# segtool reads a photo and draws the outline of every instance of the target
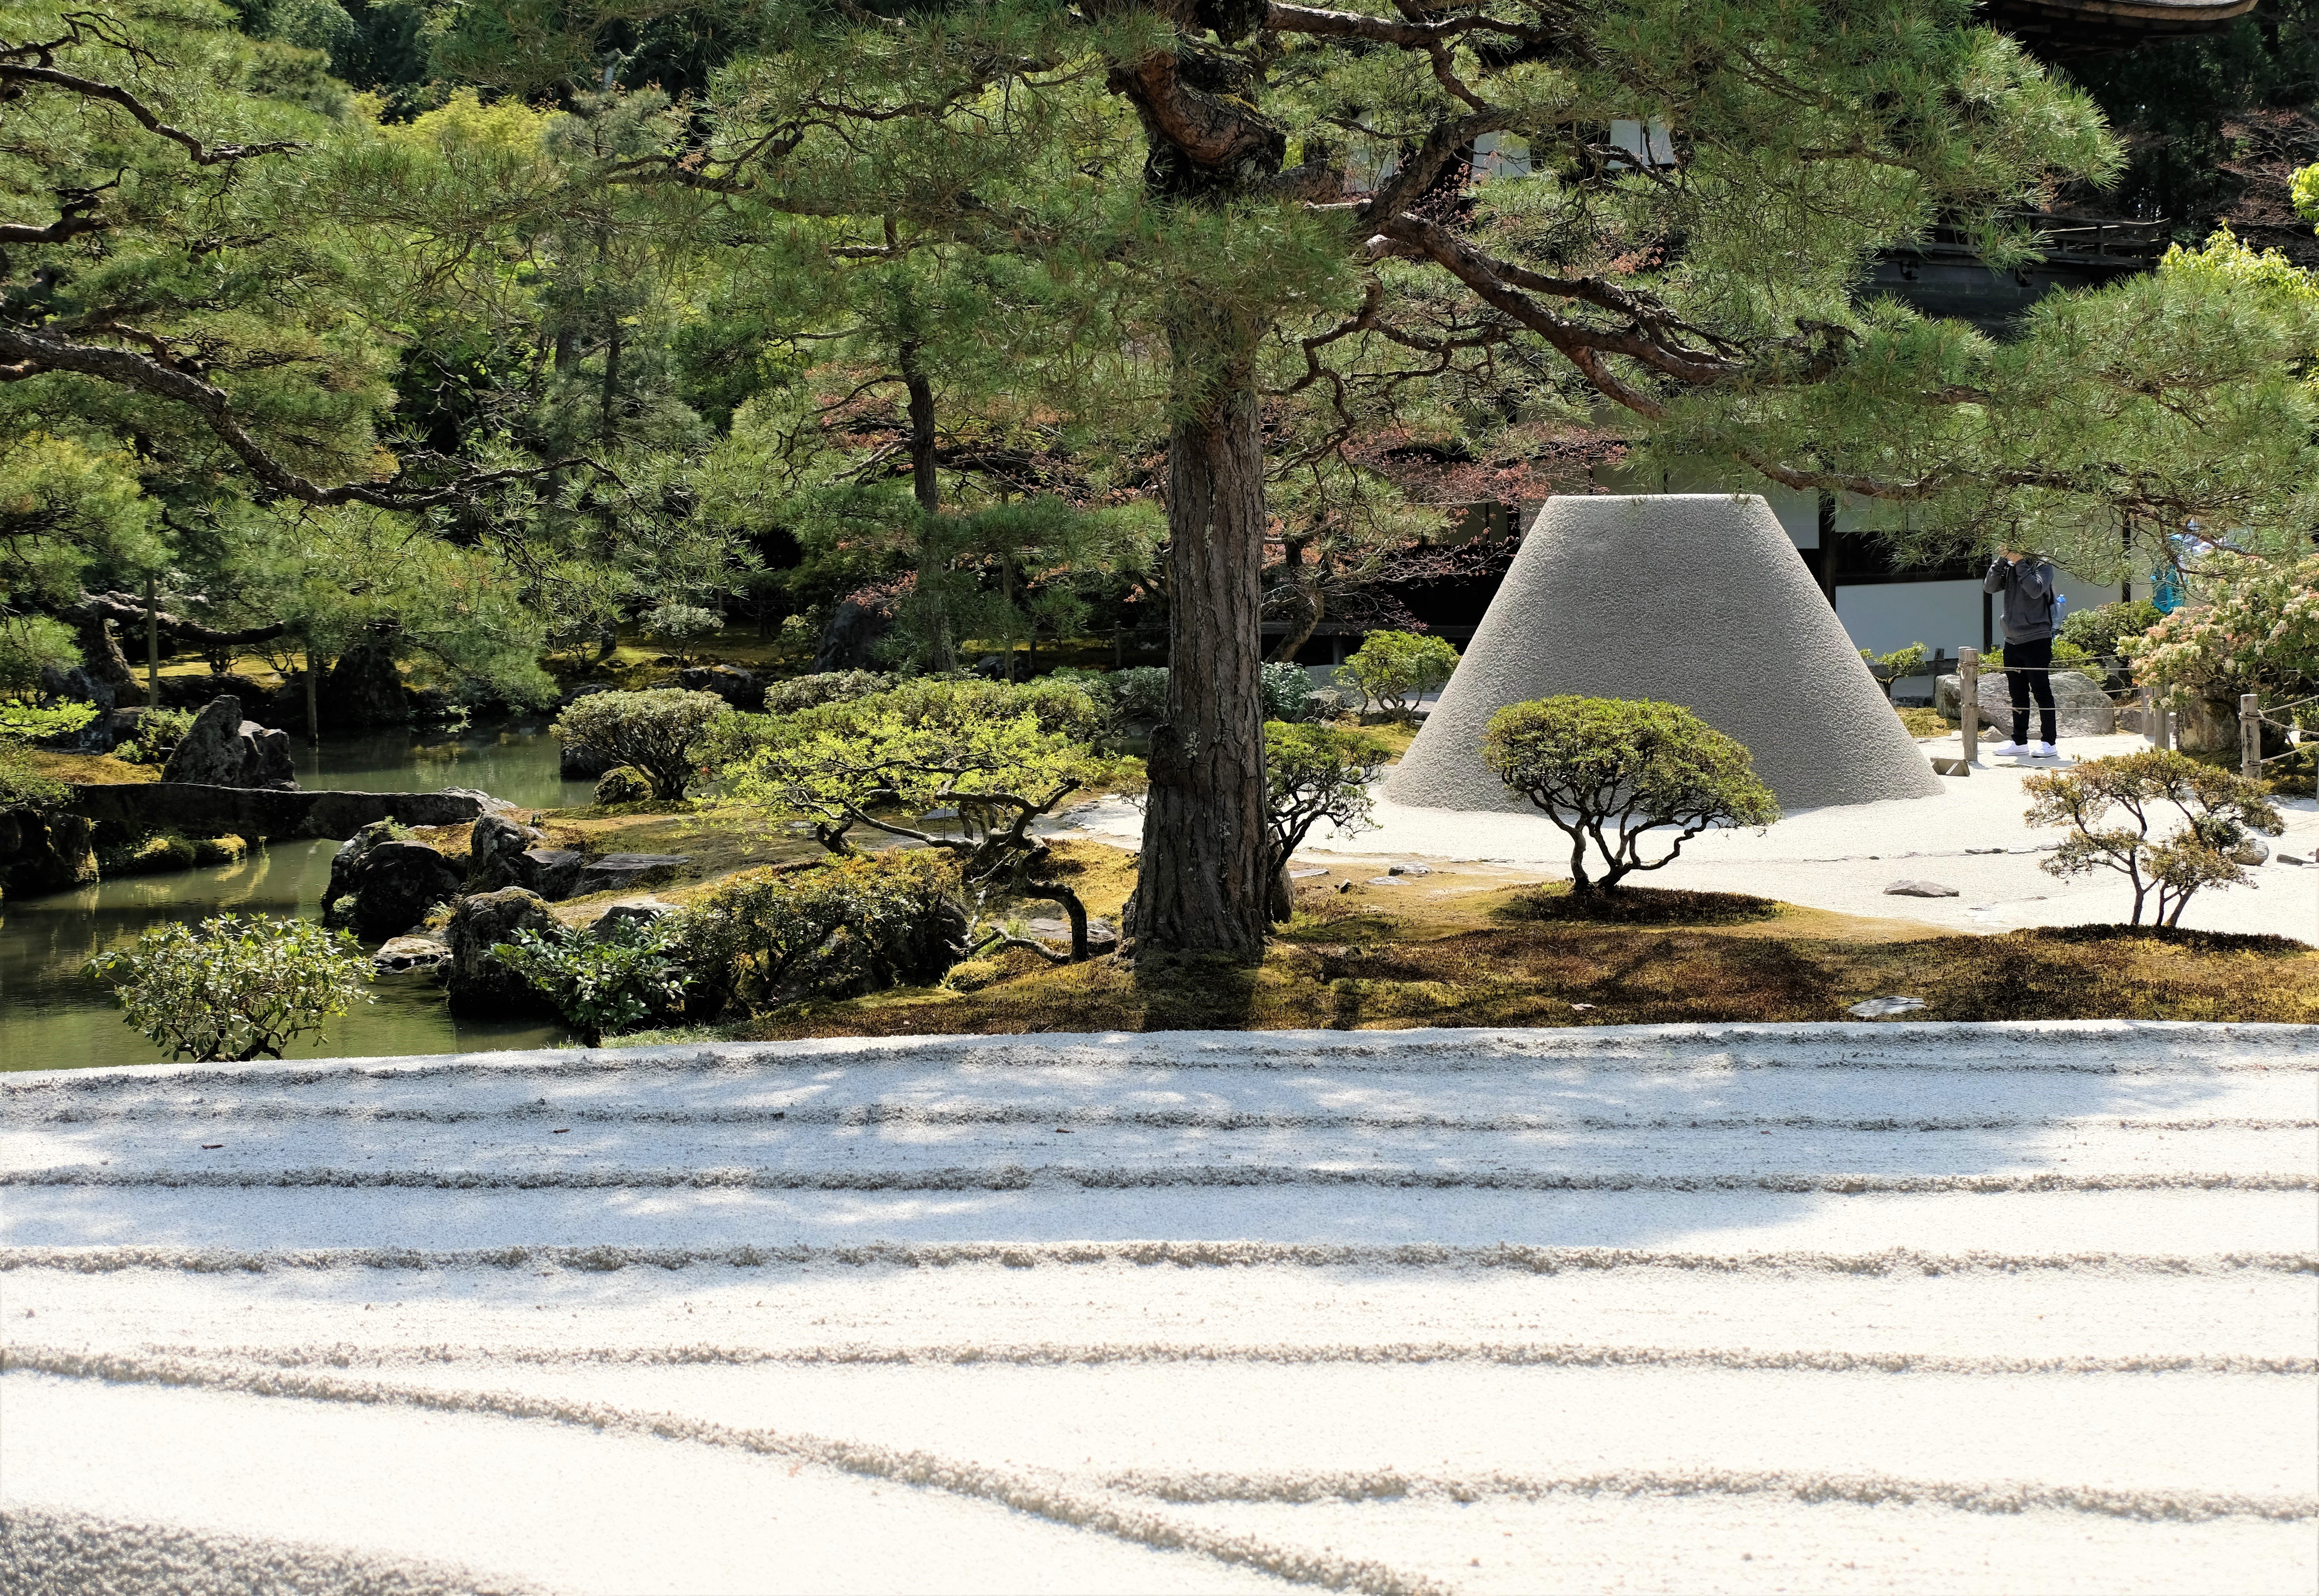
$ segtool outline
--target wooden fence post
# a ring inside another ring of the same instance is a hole
[[[2261,717],[2258,695],[2245,692],[2240,699],[2240,718],[2242,746],[2242,775],[2248,780],[2259,779],[2261,766],[2260,740]]]
[[[1979,652],[1971,646],[1961,646],[1958,652],[1960,684],[1960,710],[1963,758],[1967,766],[1976,762],[1978,751],[1979,681]]]

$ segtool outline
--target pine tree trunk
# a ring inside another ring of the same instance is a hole
[[[1259,616],[1265,514],[1262,443],[1252,371],[1246,357],[1236,358],[1171,429],[1168,484],[1170,655],[1167,720],[1152,733],[1148,758],[1150,780],[1132,933],[1139,958],[1160,951],[1221,953],[1251,963],[1262,957],[1272,887],[1265,824]],[[1178,331],[1178,368],[1187,364],[1185,333]]]
[[[900,347],[900,363],[907,390],[914,495],[922,518],[917,570],[919,596],[929,618],[927,670],[939,675],[957,670],[957,657],[942,585],[946,565],[938,545],[936,520],[940,508],[936,453],[935,404],[930,379],[918,365],[919,344],[906,341]]]

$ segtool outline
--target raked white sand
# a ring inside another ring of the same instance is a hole
[[[32,1073],[0,1078],[0,1584],[13,1591],[2310,1591],[2319,1578],[2319,1033],[2305,1027],[1868,1025],[952,1039]]]
[[[2132,888],[2115,871],[2059,879],[2039,868],[2064,832],[2026,825],[2025,777],[2055,762],[1985,757],[1970,777],[1945,777],[1940,796],[1800,811],[1764,831],[1718,830],[1695,838],[1664,869],[1629,878],[1638,885],[1743,892],[1849,914],[1912,920],[1950,930],[2001,932],[2034,925],[2125,922],[2132,913]],[[1528,879],[1567,879],[1570,843],[1543,816],[1412,807],[1381,799],[1375,804],[1374,827],[1349,834],[1316,828],[1297,861],[1335,867],[1337,877],[1364,881],[1398,861],[1481,861]],[[2197,929],[2280,934],[2319,942],[2319,867],[2271,862],[2252,868],[2248,886],[2203,891],[2194,898],[2181,923]],[[2319,856],[2319,805],[2308,798],[2278,799],[2287,831],[2269,843],[2275,853]],[[1141,834],[1141,815],[1116,798],[1071,817],[1083,833],[1132,847]],[[2139,751],[2149,745],[2139,736],[2123,735],[2068,741],[2063,753],[2079,759]],[[1884,889],[1902,879],[1927,879],[1956,889],[1958,897],[1935,898],[1890,896]],[[1923,742],[1926,754],[1961,754],[1961,741],[1954,736]],[[1421,879],[1377,884],[1385,895],[1424,892]]]

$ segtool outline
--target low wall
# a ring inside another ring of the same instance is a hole
[[[73,790],[71,812],[96,822],[115,822],[138,830],[167,830],[192,835],[239,834],[245,837],[347,839],[363,825],[385,818],[414,827],[470,823],[483,812],[477,798],[464,794],[244,789],[190,783],[158,782],[77,786]]]

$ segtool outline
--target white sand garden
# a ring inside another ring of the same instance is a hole
[[[2319,1402],[2314,1384],[2319,1039],[2305,1029],[2104,1023],[1235,1034],[770,1045],[10,1075],[0,1080],[6,1372],[0,1379],[0,1479],[10,1565],[37,1591],[2309,1591],[2319,1573]]]

